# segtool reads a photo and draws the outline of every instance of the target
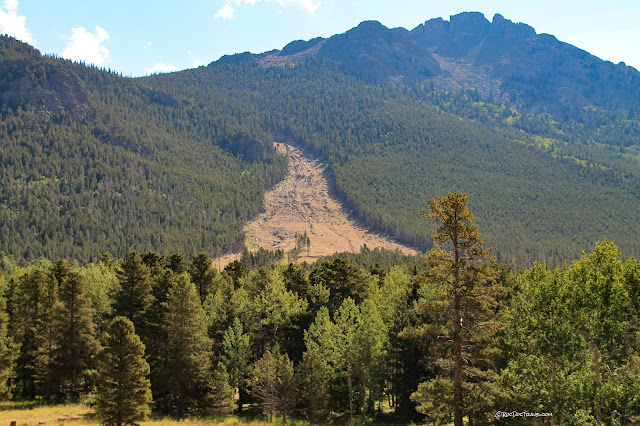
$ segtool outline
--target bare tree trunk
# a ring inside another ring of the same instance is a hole
[[[454,333],[453,333],[455,361],[454,372],[454,426],[463,426],[463,395],[462,348],[462,322],[461,311],[460,288],[460,254],[458,246],[458,236],[455,232],[453,236],[454,254],[454,318]]]
[[[455,360],[454,375],[454,426],[463,426],[463,412],[462,408],[463,398],[463,392],[462,385],[463,381],[462,366],[461,323],[462,320],[460,316],[460,298],[456,291],[454,298],[454,337],[453,335],[454,343]]]

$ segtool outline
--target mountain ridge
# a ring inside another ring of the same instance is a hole
[[[324,59],[337,64],[341,70],[375,83],[389,82],[403,85],[429,87],[439,90],[455,90],[476,89],[483,96],[503,100],[529,108],[570,115],[572,109],[586,107],[604,107],[614,102],[627,109],[637,107],[640,90],[640,71],[623,63],[613,64],[548,34],[537,34],[534,28],[524,23],[515,23],[497,14],[489,21],[480,12],[465,12],[450,17],[450,22],[439,18],[430,19],[410,30],[402,28],[388,28],[377,21],[365,21],[344,33],[325,38],[318,37],[308,41],[296,40],[278,50],[257,54],[246,53],[224,57],[210,65],[232,61],[256,61],[266,66],[292,64],[314,57]]]
[[[639,255],[640,209],[640,109],[634,94],[638,92],[637,70],[601,61],[587,53],[498,16],[490,24],[481,14],[467,13],[448,20],[434,19],[412,30],[388,28],[371,20],[332,38],[289,43],[285,48],[257,55],[246,53],[222,58],[206,67],[134,79],[46,55],[23,43],[0,37],[0,67],[10,70],[0,75],[0,176],[0,251],[29,259],[60,256],[95,260],[106,249],[122,257],[131,249],[192,254],[203,249],[214,255],[243,248],[243,225],[259,213],[265,193],[286,175],[286,160],[270,146],[278,135],[284,135],[325,163],[332,189],[361,225],[420,249],[430,248],[431,232],[419,217],[429,198],[453,191],[467,192],[489,243],[496,246],[501,260],[520,265],[536,260],[556,262],[577,256],[599,239],[615,239],[626,252]],[[514,75],[498,84],[496,79],[519,64],[519,54],[536,63],[530,74]],[[453,90],[440,90],[438,84],[467,80],[500,89],[494,96],[473,85]],[[551,57],[563,59],[539,75]]]

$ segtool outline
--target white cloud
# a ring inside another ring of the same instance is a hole
[[[310,13],[312,13],[316,11],[320,5],[320,1],[315,3],[311,0],[274,0],[281,6],[297,6],[305,10]],[[266,0],[271,1],[273,0]]]
[[[101,44],[110,38],[107,32],[104,28],[96,26],[96,33],[92,34],[83,27],[72,28],[72,33],[71,38],[68,42],[63,52],[62,56],[75,61],[82,61],[100,66],[104,66],[108,62],[109,56],[109,50]]]
[[[144,48],[146,49],[152,46],[152,42],[149,41],[145,43]]]
[[[194,59],[192,64],[194,68],[196,68],[204,64],[198,59]]]
[[[18,4],[18,0],[5,0],[4,5],[0,9],[0,33],[9,35],[29,44],[36,45],[36,42],[31,33],[26,29],[26,20],[25,16],[20,16],[17,14]]]
[[[235,10],[232,6],[230,2],[227,2],[223,7],[218,10],[215,16],[217,18],[228,20],[233,18],[233,17]]]
[[[145,68],[145,73],[147,74],[166,73],[171,72],[176,70],[175,66],[165,63],[157,63],[157,64],[150,68]]]
[[[217,18],[230,20],[229,19],[233,19],[235,10],[233,4],[247,8],[254,6],[259,3],[275,3],[282,7],[292,7],[292,6],[301,8],[310,13],[316,12],[320,5],[319,1],[315,2],[312,0],[227,0],[224,5],[217,12],[215,16]]]

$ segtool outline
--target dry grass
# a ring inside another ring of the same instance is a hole
[[[0,425],[10,424],[12,421],[16,421],[18,425],[29,425],[47,423],[59,423],[71,421],[77,422],[81,420],[85,415],[93,413],[93,409],[85,405],[79,404],[51,405],[39,405],[32,403],[1,402],[0,405]]]
[[[26,402],[0,402],[0,425],[8,425],[15,420],[18,426],[27,426],[44,424],[55,425],[65,424],[70,425],[99,425],[99,421],[94,416],[94,410],[88,406],[81,404],[49,405],[42,405]],[[180,420],[169,418],[153,418],[140,423],[141,425],[156,426],[212,425],[242,426],[246,425],[257,426],[280,424],[280,422],[269,423],[260,420],[240,419],[234,416],[219,416],[206,418],[192,418]],[[309,422],[294,421],[287,421],[287,425],[301,426],[309,424]]]

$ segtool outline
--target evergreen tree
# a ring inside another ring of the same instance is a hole
[[[144,341],[147,355],[146,359],[150,366],[150,379],[153,393],[157,400],[169,386],[169,378],[166,374],[169,355],[167,345],[167,330],[165,324],[165,319],[168,306],[166,302],[169,290],[174,286],[179,277],[171,269],[165,269],[163,274],[154,280],[152,290],[153,302],[145,312],[144,320],[145,326],[145,335],[139,337]]]
[[[207,296],[214,291],[214,281],[217,274],[217,270],[213,268],[212,261],[206,253],[201,252],[194,256],[189,268],[189,272],[192,281],[196,287],[201,301],[204,305]]]
[[[12,397],[11,391],[8,385],[9,379],[13,376],[15,365],[15,361],[18,355],[17,350],[19,349],[8,334],[8,316],[5,309],[6,307],[6,300],[4,294],[0,294],[0,400],[6,400]]]
[[[295,404],[296,389],[295,388],[293,363],[289,359],[288,354],[281,354],[277,348],[275,351],[267,350],[262,358],[256,362],[252,383],[252,389],[260,401],[261,408],[264,414],[268,415],[270,421],[272,421],[274,415],[279,414],[283,416],[283,422],[286,422],[287,415],[290,410]]]
[[[47,403],[58,396],[60,381],[58,368],[55,357],[59,342],[56,318],[56,310],[58,306],[58,292],[59,280],[67,279],[67,273],[55,273],[67,268],[66,262],[58,261],[42,293],[42,302],[39,315],[36,321],[35,336],[36,346],[34,351],[36,391]]]
[[[232,325],[228,328],[223,337],[221,359],[229,375],[229,381],[232,387],[238,391],[240,396],[238,403],[238,410],[242,412],[242,406],[243,400],[242,396],[245,392],[248,381],[251,376],[251,366],[250,361],[251,353],[249,339],[249,335],[245,334],[240,319],[236,317]]]
[[[98,350],[98,343],[94,338],[95,326],[92,320],[95,311],[91,308],[91,300],[85,289],[84,278],[77,272],[73,271],[65,275],[59,285],[59,301],[55,308],[54,317],[55,339],[54,360],[57,372],[57,378],[60,382],[62,392],[69,393],[74,400],[78,397],[80,392],[86,391],[90,385],[89,380],[89,371],[92,367],[92,358]]]
[[[168,257],[167,262],[167,267],[175,273],[175,274],[180,275],[188,270],[188,266],[185,260],[183,255],[179,253],[173,253]]]
[[[149,251],[141,255],[142,262],[149,268],[152,276],[154,276],[162,272],[164,268],[164,257],[158,253],[154,251]]]
[[[201,411],[210,403],[211,391],[211,355],[212,343],[207,333],[207,320],[194,285],[190,281],[188,275],[182,274],[172,285],[167,296],[164,324],[167,340],[166,348],[167,354],[166,370],[162,372],[167,377],[167,389],[160,390],[161,394],[156,397],[161,408],[168,412],[172,412],[183,417],[194,411]]]
[[[307,308],[307,302],[291,291],[287,290],[281,275],[278,271],[269,271],[259,270],[257,274],[252,274],[251,277],[258,277],[258,283],[253,287],[262,288],[252,302],[251,311],[257,316],[253,322],[260,325],[260,330],[255,332],[255,338],[262,347],[273,347],[282,343],[281,335],[284,329],[293,325],[298,317],[304,314]]]
[[[145,419],[150,412],[149,405],[152,401],[149,378],[149,366],[144,358],[144,346],[135,332],[133,323],[127,318],[119,316],[112,321],[104,337],[103,347],[96,357],[97,376],[95,392],[96,396],[96,413],[103,424],[120,426],[125,425],[136,425],[138,421]]]
[[[429,201],[430,215],[421,215],[425,220],[438,222],[439,226],[433,237],[436,246],[426,254],[427,271],[424,278],[422,308],[444,319],[439,328],[433,327],[439,333],[445,332],[453,347],[446,346],[444,357],[436,364],[452,376],[438,378],[423,384],[414,395],[415,400],[430,406],[432,397],[440,401],[435,404],[445,404],[441,412],[452,411],[455,426],[461,426],[465,415],[472,418],[482,403],[479,399],[492,397],[487,388],[497,380],[497,376],[486,367],[491,364],[485,359],[492,354],[484,349],[487,336],[483,335],[483,330],[495,330],[495,310],[499,304],[495,298],[501,289],[492,284],[497,275],[488,265],[492,260],[491,251],[486,249],[471,212],[467,206],[467,195],[460,193],[451,193]],[[450,384],[452,392],[451,400],[445,393]],[[450,251],[440,248],[445,244]]]
[[[13,291],[11,303],[12,311],[10,326],[11,335],[15,342],[21,346],[16,363],[15,376],[16,393],[22,397],[31,400],[36,397],[36,355],[39,343],[36,337],[36,331],[42,308],[42,299],[46,288],[51,282],[52,278],[48,272],[41,267],[36,267],[19,278]]]
[[[341,305],[346,298],[352,298],[358,304],[368,295],[369,283],[366,274],[346,260],[337,257],[336,259],[325,261],[312,271],[309,276],[309,281],[314,293],[319,294],[317,287],[322,287],[328,290],[329,294],[328,303],[330,313],[333,314]]]
[[[243,263],[237,260],[234,260],[224,267],[224,271],[226,275],[230,277],[233,283],[234,288],[236,289],[240,287],[240,282],[241,278],[247,275],[249,271]]]
[[[296,383],[299,394],[298,396],[300,405],[304,408],[305,412],[307,418],[313,421],[322,417],[328,405],[329,398],[330,369],[325,360],[321,357],[318,346],[315,342],[309,342],[307,350],[303,355],[303,361],[297,366],[296,373]]]
[[[144,264],[141,257],[136,251],[132,251],[121,263],[117,273],[119,284],[119,288],[115,298],[113,306],[114,314],[118,316],[124,316],[131,320],[139,334],[144,335],[144,313],[151,303],[152,299],[151,292],[151,280],[149,267]]]
[[[227,412],[233,411],[233,406],[235,390],[230,384],[230,377],[224,364],[221,360],[217,366],[213,374],[212,383],[211,399],[212,399],[214,405],[218,407],[218,412],[220,413],[224,411]]]

